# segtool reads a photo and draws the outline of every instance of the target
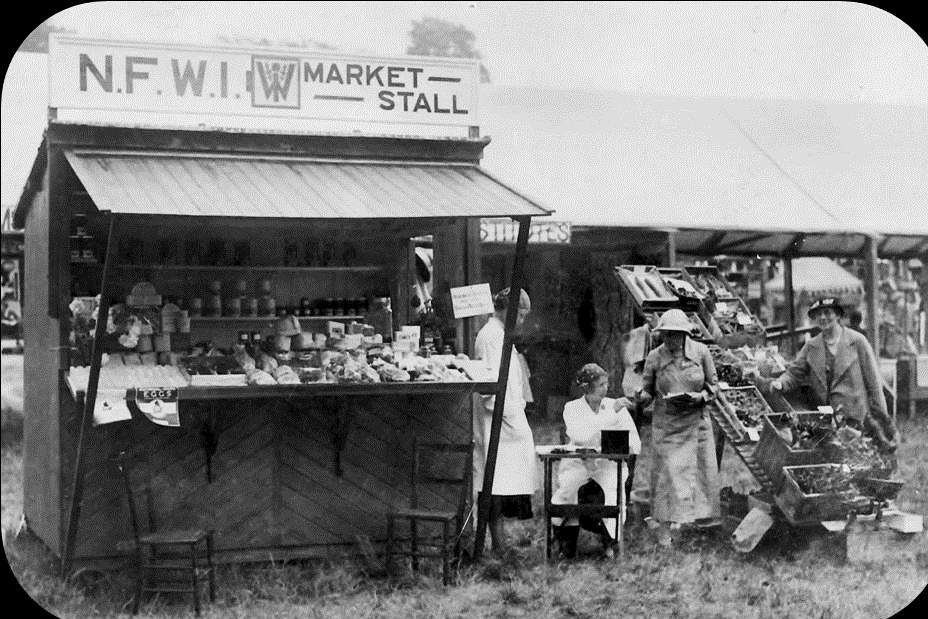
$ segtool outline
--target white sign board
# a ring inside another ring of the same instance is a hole
[[[489,283],[482,283],[466,286],[450,288],[454,318],[458,319],[493,313],[494,309]]]
[[[530,223],[528,243],[569,244],[571,239],[571,223],[562,221],[534,221]],[[519,224],[509,219],[481,219],[480,238],[481,242],[494,243],[515,243],[518,235]]]
[[[120,124],[173,125],[181,118],[200,123],[238,129],[304,127],[307,120],[321,120],[465,128],[477,125],[478,62],[474,60],[407,56],[395,58],[337,55],[296,48],[267,48],[249,49],[104,41],[54,34],[50,38],[49,65],[50,86],[49,105],[68,121],[89,118]]]

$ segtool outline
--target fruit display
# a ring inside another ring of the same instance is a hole
[[[776,427],[779,434],[790,447],[795,450],[807,450],[823,448],[833,440],[836,433],[836,429],[832,415],[802,412],[769,417]]]
[[[790,467],[790,473],[801,491],[805,494],[824,494],[828,493],[849,494],[854,492],[850,471],[846,467],[825,465],[821,466]]]
[[[742,300],[736,298],[734,299],[721,299],[715,302],[712,314],[723,334],[732,334],[751,329],[755,329],[760,328],[753,316],[744,304]]]
[[[696,300],[704,298],[704,295],[697,290],[692,284],[685,280],[678,278],[665,276],[664,281],[667,287],[676,294],[679,298],[686,298]]]
[[[616,274],[625,285],[639,305],[676,303],[679,299],[667,286],[664,279],[655,267],[636,265],[632,266],[624,265],[615,268]]]
[[[891,456],[882,454],[872,439],[856,430],[845,426],[836,431],[833,439],[827,446],[830,460],[844,464],[849,469],[853,479],[878,478],[888,478],[895,467]]]
[[[745,431],[750,430],[760,431],[762,426],[762,416],[773,412],[755,387],[751,386],[720,390],[720,396],[737,419]]]
[[[703,295],[711,298],[720,299],[725,299],[734,298],[732,294],[717,271],[714,267],[687,267],[686,271],[697,290]]]
[[[746,386],[752,384],[744,377],[743,366],[744,360],[739,357],[729,350],[723,349],[717,346],[710,346],[709,348],[716,370],[719,381],[724,382],[733,387],[738,386]]]

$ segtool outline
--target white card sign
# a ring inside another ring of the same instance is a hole
[[[493,313],[494,309],[489,283],[483,283],[466,286],[454,287],[450,289],[452,300],[453,314],[456,319],[464,318]]]

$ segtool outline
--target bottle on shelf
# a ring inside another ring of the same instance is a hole
[[[205,309],[205,316],[217,317],[222,315],[223,306],[221,294],[221,282],[217,280],[210,283],[209,288],[211,293],[207,298]]]

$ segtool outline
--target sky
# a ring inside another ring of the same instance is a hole
[[[495,85],[620,91],[687,96],[803,99],[821,101],[928,105],[928,46],[907,24],[889,13],[869,5],[846,2],[658,2],[654,3],[586,2],[99,2],[70,7],[51,18],[54,24],[89,35],[151,41],[166,40],[210,44],[220,35],[295,41],[312,39],[336,46],[340,51],[393,55],[404,54],[412,21],[428,15],[463,24],[476,35],[477,47]]]

